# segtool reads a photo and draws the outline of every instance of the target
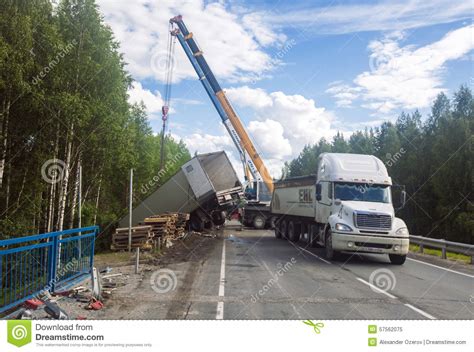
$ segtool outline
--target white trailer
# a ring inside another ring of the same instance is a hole
[[[276,183],[271,204],[271,214],[276,217],[275,236],[297,242],[303,234],[307,234],[310,245],[325,247],[325,254],[328,259],[333,259],[340,252],[354,252],[388,254],[392,263],[402,265],[405,261],[409,245],[409,232],[404,221],[396,217],[392,201],[392,181],[383,162],[374,156],[357,154],[324,153],[319,156],[317,175],[313,175],[286,179]],[[405,203],[405,194],[403,190],[401,203]]]

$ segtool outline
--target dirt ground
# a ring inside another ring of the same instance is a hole
[[[103,287],[103,291],[110,291],[103,293],[103,308],[99,310],[88,309],[89,303],[79,301],[77,295],[73,295],[75,289],[70,290],[71,295],[57,295],[52,298],[67,315],[71,319],[152,319],[149,307],[144,303],[147,299],[143,297],[153,295],[150,286],[150,277],[152,273],[163,268],[173,267],[181,269],[176,271],[182,273],[179,289],[173,295],[174,299],[164,305],[167,310],[166,316],[170,319],[179,319],[185,299],[180,301],[177,297],[185,295],[189,287],[193,283],[197,270],[206,260],[217,244],[222,231],[215,230],[206,234],[197,234],[191,233],[183,240],[175,240],[171,246],[155,253],[145,252],[140,253],[139,273],[135,275],[135,255],[127,252],[115,252],[96,255],[95,266],[99,271],[108,268],[108,272],[101,274],[101,282],[103,286],[113,286],[109,288]],[[44,305],[32,312],[32,319],[50,319],[49,315],[44,311]],[[74,287],[83,287],[87,289],[81,296],[89,296],[92,289],[91,279],[87,280]]]

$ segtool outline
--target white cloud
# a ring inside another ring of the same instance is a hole
[[[158,1],[140,0],[129,1],[121,0],[98,0],[100,9],[121,45],[121,49],[125,54],[125,60],[128,64],[128,69],[136,79],[152,78],[163,81],[166,64],[167,44],[169,19],[181,13],[189,30],[193,32],[213,72],[221,79],[232,81],[250,81],[259,77],[272,67],[270,56],[263,51],[263,46],[275,45],[285,38],[284,35],[275,32],[261,21],[258,14],[248,13],[244,15],[231,12],[224,2],[210,2],[199,0],[162,0]],[[178,42],[176,42],[174,68],[174,82],[197,77]],[[256,27],[249,26],[253,20]]]
[[[242,108],[249,108],[253,111],[253,115],[247,126],[247,130],[264,161],[271,175],[276,178],[280,177],[284,162],[288,161],[297,156],[305,144],[313,144],[323,137],[330,138],[337,132],[330,127],[334,118],[333,114],[320,107],[316,107],[314,100],[306,98],[300,95],[287,95],[282,92],[273,92],[269,93],[262,89],[243,86],[236,88],[232,88],[225,90],[232,104]],[[240,176],[243,176],[242,165],[238,154],[232,141],[223,127],[221,135],[212,135],[204,133],[195,133],[182,138],[192,153],[196,151],[201,153],[219,150],[225,150],[230,157],[236,170]]]
[[[313,6],[303,9],[284,11],[274,10],[272,15],[266,16],[266,21],[271,24],[280,26],[303,27],[304,31],[312,30],[320,34],[340,34],[367,31],[384,31],[401,30],[420,27],[466,19],[470,19],[472,15],[472,2],[468,1],[436,0],[429,1],[423,0],[410,0],[390,1],[386,0],[374,2],[340,5],[340,2],[334,2],[324,7]]]
[[[326,91],[336,97],[338,106],[350,106],[357,98],[362,100],[361,106],[375,111],[381,114],[386,114],[398,109],[407,109],[424,108],[429,106],[438,93],[444,91],[443,84],[443,77],[446,71],[446,65],[449,61],[461,59],[474,48],[474,24],[449,32],[439,41],[417,48],[412,45],[400,46],[400,36],[392,36],[376,41],[372,41],[367,48],[371,51],[369,58],[370,71],[366,71],[360,74],[353,80],[353,84],[349,85],[338,81]]]
[[[305,144],[313,144],[322,137],[329,137],[335,133],[331,128],[331,123],[334,119],[334,114],[321,107],[317,107],[314,100],[306,98],[301,95],[287,95],[280,91],[268,93],[262,89],[254,88],[244,87],[233,88],[227,89],[226,92],[231,102],[242,107],[248,107],[254,110],[254,118],[261,123],[252,125],[261,132],[264,124],[269,132],[274,133],[279,130],[276,124],[281,125],[283,139],[274,138],[271,144],[273,152],[269,150],[266,154],[270,157],[278,158],[283,156],[282,151],[288,152],[288,156],[294,156],[299,153]],[[264,149],[263,145],[267,142],[265,133],[252,133],[252,136],[258,145],[262,145],[260,149]],[[292,150],[288,150],[288,143],[291,149]]]
[[[142,101],[146,107],[146,110],[149,118],[152,119],[161,118],[161,111],[163,104],[163,100],[159,91],[152,92],[142,87],[142,84],[139,82],[133,82],[131,87],[128,91],[129,98],[129,102],[133,104],[135,103],[140,104]],[[173,110],[170,111],[173,112]]]
[[[269,119],[262,121],[249,121],[248,130],[255,138],[258,142],[262,155],[268,155],[280,159],[290,156],[292,153],[292,148],[288,139],[284,137],[284,131],[283,126],[279,122]]]

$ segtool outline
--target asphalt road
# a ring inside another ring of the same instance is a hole
[[[375,255],[345,255],[337,261],[325,261],[322,249],[309,248],[304,240],[295,244],[274,237],[273,231],[227,229],[205,249],[200,248],[200,257],[192,260],[167,264],[165,269],[171,271],[172,285],[161,293],[149,287],[152,270],[143,278],[139,300],[130,313],[124,306],[120,308],[127,319],[351,319],[474,319],[474,270],[468,265],[456,265],[447,261],[427,262],[425,258],[411,256],[403,266],[391,265],[387,257]]]

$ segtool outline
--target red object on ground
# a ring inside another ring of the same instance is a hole
[[[97,300],[93,302],[89,305],[88,309],[89,308],[95,310],[99,310],[103,308],[104,306],[102,302]]]
[[[25,306],[30,309],[35,310],[40,306],[44,304],[41,300],[33,298],[25,301]]]

